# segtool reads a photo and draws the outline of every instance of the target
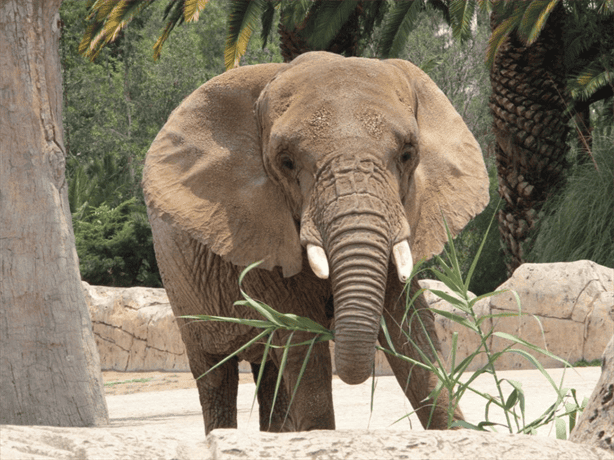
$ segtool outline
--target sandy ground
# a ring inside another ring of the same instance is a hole
[[[200,436],[204,429],[202,415],[195,383],[190,372],[104,372],[105,387],[112,426],[130,426],[135,420],[157,427],[162,423],[170,424],[163,429],[171,433],[178,429],[190,436]],[[404,429],[407,425],[412,429],[422,429],[415,415],[405,418],[412,410],[394,376],[381,376],[373,382],[369,379],[360,385],[347,385],[337,378],[333,380],[333,397],[337,429]],[[525,393],[527,421],[535,420],[556,400],[556,394],[546,379],[537,370],[497,371],[500,379],[520,382]],[[571,369],[547,369],[550,376],[559,385],[564,374],[564,388],[576,388],[579,400],[590,396],[601,373],[600,367]],[[258,409],[254,405],[255,386],[251,374],[241,372],[237,404],[239,428],[251,432],[258,432]],[[471,392],[466,392],[460,405],[467,421],[474,424],[484,420],[485,399]],[[471,385],[481,392],[496,395],[496,390],[491,375],[482,374]],[[503,415],[491,407],[489,420],[501,423],[505,422]],[[554,437],[556,432],[551,425],[538,430],[540,435]],[[505,381],[503,387],[505,398],[513,388]],[[472,375],[467,372],[460,380],[467,381]],[[372,397],[372,384],[376,384],[376,391]]]
[[[102,373],[105,386],[105,395],[109,396],[130,394],[146,392],[196,388],[195,380],[190,372],[126,372],[106,371]],[[240,383],[253,383],[253,379],[251,373],[240,373]]]

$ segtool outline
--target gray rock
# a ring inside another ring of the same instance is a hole
[[[484,320],[482,328],[485,332],[492,327],[494,331],[508,333],[551,352],[555,355],[565,359],[572,364],[580,360],[592,361],[600,357],[614,331],[614,322],[608,313],[614,306],[614,271],[587,260],[568,263],[538,264],[524,264],[518,268],[510,279],[496,289],[508,291],[479,301],[473,307],[478,317],[489,315],[515,315]],[[437,316],[436,323],[444,357],[449,360],[453,333],[458,332],[456,363],[460,362],[480,345],[479,336],[474,332],[444,317]],[[496,362],[496,369],[533,369],[533,365],[518,353],[505,353]],[[514,349],[529,350],[545,368],[563,367],[563,363],[546,355],[534,352],[521,345],[513,345]],[[436,296],[428,294],[427,299],[431,307],[460,314],[461,312]],[[507,339],[493,336],[486,342],[493,353],[501,351],[513,343]],[[424,288],[437,289],[450,293],[439,281],[426,280],[420,282]],[[475,359],[467,370],[475,370],[486,362],[484,354]],[[520,300],[520,308],[512,291],[516,292]]]
[[[582,443],[610,450],[614,453],[614,334],[603,354],[602,363],[602,372],[599,380],[589,400],[585,409],[579,418],[578,422],[570,436],[570,440],[575,442]]]
[[[612,454],[598,448],[550,438],[480,432],[466,430],[425,432],[390,430],[317,431],[279,434],[254,432],[250,433],[234,430],[214,430],[205,441],[195,440],[189,444],[175,439],[169,434],[147,429],[72,428],[3,425],[0,430],[2,460],[49,459],[92,459],[119,460],[166,459],[186,460],[283,459],[402,459],[472,459],[555,459],[612,460]]]
[[[174,371],[189,371],[188,360],[176,321],[171,309],[168,298],[164,289],[145,288],[140,287],[130,288],[119,288],[100,286],[92,286],[83,281],[83,287],[92,320],[92,324],[100,356],[102,370],[131,371],[151,371],[155,370]]]
[[[515,435],[480,432],[468,430],[446,431],[409,432],[384,430],[374,431],[359,430],[353,431],[317,431],[279,434],[265,433],[246,434],[232,430],[215,430],[206,438],[213,459],[227,460],[239,458],[254,459],[272,458],[277,459],[349,459],[357,460],[388,459],[478,459],[482,458],[495,459],[581,459],[585,460],[600,459],[613,459],[609,453],[601,449],[549,438],[541,438],[524,435]]]

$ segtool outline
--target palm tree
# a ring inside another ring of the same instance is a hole
[[[524,252],[531,247],[530,235],[538,219],[543,204],[564,182],[567,165],[567,146],[568,123],[572,114],[585,112],[591,102],[612,96],[613,35],[611,26],[614,10],[611,1],[591,2],[586,1],[564,2],[559,0],[533,1],[524,2],[494,1],[491,18],[492,32],[488,57],[492,90],[490,106],[494,121],[493,128],[496,139],[495,151],[500,194],[505,203],[498,215],[499,228],[507,256],[506,264],[509,276],[524,260]],[[589,34],[580,22],[590,16],[597,16],[604,22],[599,34]],[[590,132],[589,119],[585,117],[578,131],[590,153],[590,142],[586,137]],[[584,59],[578,59],[580,52],[584,52]]]

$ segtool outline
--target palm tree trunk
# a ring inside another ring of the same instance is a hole
[[[524,261],[524,253],[530,246],[530,234],[536,223],[542,205],[564,181],[566,164],[567,119],[564,115],[565,107],[565,78],[562,40],[563,10],[559,7],[551,15],[538,40],[530,46],[524,45],[512,34],[501,47],[490,74],[492,89],[490,105],[494,120],[495,148],[500,194],[505,203],[498,215],[499,229],[504,243],[508,276]],[[497,21],[493,14],[490,26],[496,27]]]

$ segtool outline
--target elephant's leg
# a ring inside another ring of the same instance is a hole
[[[435,328],[434,316],[423,296],[418,298],[409,312],[405,321],[400,328],[405,312],[405,295],[402,295],[402,286],[394,272],[390,269],[384,312],[384,318],[388,327],[391,340],[397,352],[418,361],[423,361],[416,346],[433,362],[436,362],[436,353],[442,363],[441,351]],[[427,429],[446,429],[448,425],[448,416],[449,394],[444,388],[435,401],[428,396],[437,385],[437,377],[429,371],[389,355],[386,355],[390,365],[397,379],[417,414],[423,426]],[[452,416],[452,420],[464,420],[460,408],[456,407]],[[415,278],[411,284],[411,297],[420,288]],[[382,346],[387,347],[386,338],[381,330],[379,336],[379,341]],[[402,330],[409,331],[409,335],[415,346],[410,342]]]
[[[314,345],[308,362],[289,409],[294,431],[304,431],[320,429],[335,429],[335,424],[332,394],[332,367],[329,346],[327,342],[322,342]],[[291,400],[307,351],[309,346],[289,347],[286,365],[283,375],[286,391]],[[293,337],[292,343],[300,343],[312,339],[314,334],[300,333],[296,332]],[[279,366],[283,353],[283,349],[276,349],[274,356],[275,363]],[[287,335],[278,342],[286,344]]]
[[[204,375],[210,369],[225,357],[199,354],[195,359],[190,359],[190,365],[192,373],[196,381],[203,414],[206,434],[217,428],[237,428],[237,413],[238,373],[238,358],[233,358]]]
[[[292,431],[292,425],[291,416],[288,412],[288,405],[289,399],[283,381],[282,381],[275,399],[275,388],[278,376],[278,370],[276,366],[273,362],[269,361],[265,363],[262,377],[257,392],[257,396],[259,407],[259,412],[260,430],[272,432]],[[251,363],[254,382],[258,382],[257,381],[262,364]]]

